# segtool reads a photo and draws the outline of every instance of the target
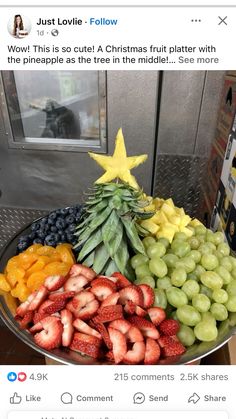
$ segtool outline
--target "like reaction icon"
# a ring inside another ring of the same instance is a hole
[[[12,382],[16,381],[17,377],[17,374],[14,372],[9,372],[7,376],[8,381]]]

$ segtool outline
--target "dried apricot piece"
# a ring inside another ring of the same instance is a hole
[[[0,273],[0,290],[5,291],[3,292],[8,292],[12,289],[11,288],[5,276],[5,275]]]
[[[27,270],[26,276],[28,277],[33,273],[40,271],[44,268],[46,264],[44,258],[40,256],[38,256],[38,260]]]
[[[46,273],[42,271],[37,271],[39,272],[35,272],[30,275],[27,281],[27,287],[32,291],[38,290],[41,285],[43,285],[43,284],[45,280],[48,275]]]
[[[38,258],[38,257],[39,256],[34,253],[30,253],[22,252],[18,257],[19,263],[19,267],[21,267],[25,270],[29,269]]]
[[[75,263],[75,259],[71,249],[72,248],[68,248],[65,244],[61,244],[56,247],[56,251],[60,254],[62,262],[64,262],[73,265]]]
[[[55,248],[51,246],[45,246],[47,245],[40,247],[42,248],[37,249],[36,253],[39,255],[43,255],[51,257],[49,256],[54,255],[56,254],[56,252]]]
[[[11,269],[16,268],[18,267],[19,263],[19,256],[15,256],[10,259],[8,261],[5,270],[6,268],[6,272],[9,272]]]
[[[16,286],[16,287],[11,290],[11,295],[16,298],[17,298],[22,302],[24,302],[28,297],[31,293],[31,291],[23,282],[19,282]]]
[[[10,284],[12,288],[14,287],[16,283],[20,281],[20,280],[24,278],[25,274],[25,270],[22,268],[14,268],[9,271],[8,270],[7,276],[7,280]]]
[[[52,262],[47,265],[46,266],[43,271],[48,275],[46,276],[53,275],[65,275],[69,272],[71,265],[63,262]]]
[[[44,246],[41,244],[34,244],[30,246],[26,249],[26,251],[24,252],[29,253],[36,253],[38,249],[39,249]]]

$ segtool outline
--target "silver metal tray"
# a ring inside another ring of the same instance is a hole
[[[20,329],[17,322],[14,319],[14,314],[10,309],[4,296],[0,296],[0,317],[9,329],[20,339],[26,344],[38,352],[44,355],[45,357],[50,358],[58,363],[65,364],[96,365],[111,365],[107,362],[98,362],[91,358],[70,350],[64,349],[56,349],[50,352],[41,348],[35,344],[32,337],[29,332]],[[207,343],[203,342],[198,344],[195,344],[186,351],[186,353],[179,357],[170,357],[160,362],[160,364],[175,364],[177,365],[191,363],[195,362],[217,350],[229,341],[234,334],[236,334],[236,327],[230,327],[228,319],[221,324],[217,340],[213,342]],[[18,238],[23,234],[28,234],[29,226],[22,230],[10,240],[0,254],[0,272],[3,272],[7,262],[10,258],[16,254],[16,247],[18,242]]]

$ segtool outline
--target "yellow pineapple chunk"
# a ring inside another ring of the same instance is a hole
[[[180,226],[183,227],[187,226],[191,220],[191,217],[186,214],[185,215],[181,217],[181,219]]]
[[[199,225],[203,225],[198,219],[194,218],[195,219],[192,219],[190,223],[188,224],[193,227],[197,227]]]
[[[186,234],[187,237],[192,237],[193,233],[194,232],[187,227],[181,227],[180,230],[182,232],[185,234]]]
[[[174,226],[170,225],[168,226],[163,226],[157,233],[157,238],[159,238],[163,237],[169,240],[170,244],[173,240],[173,236],[174,237],[176,230],[175,232]]]
[[[175,207],[176,211],[178,215],[183,216],[185,215],[185,212],[183,208],[181,208]]]
[[[160,227],[149,219],[147,220],[142,220],[142,222],[140,224],[143,228],[147,230],[153,235],[155,235],[159,229]]]
[[[177,226],[179,226],[181,222],[181,217],[178,215],[173,215],[173,216],[169,218],[169,221],[173,224]]]
[[[175,215],[175,209],[171,206],[169,205],[165,202],[164,202],[161,208],[161,211],[165,213],[167,217],[172,217],[170,216]]]
[[[173,201],[172,198],[170,198],[166,200],[165,199],[165,203],[175,209],[175,206]]]
[[[164,212],[161,211],[163,210],[160,210],[155,214],[156,222],[161,225],[167,223],[168,221],[168,219]]]

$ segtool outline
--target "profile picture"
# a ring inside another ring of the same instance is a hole
[[[29,34],[31,30],[31,23],[28,17],[25,16],[20,14],[14,14],[8,22],[8,30],[11,35],[16,38],[24,38],[29,35]]]

